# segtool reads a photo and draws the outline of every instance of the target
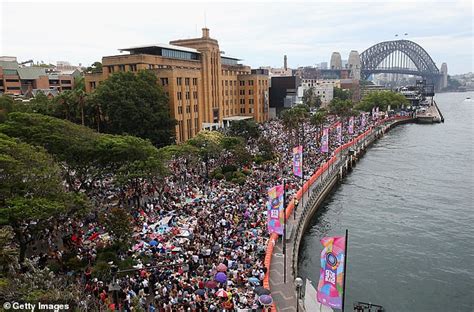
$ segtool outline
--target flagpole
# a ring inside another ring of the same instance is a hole
[[[345,247],[344,262],[344,266],[343,285],[343,289],[342,308],[342,312],[344,312],[345,304],[346,285],[346,281],[347,269],[346,271],[347,263],[347,257],[348,235],[348,231],[346,228],[345,235]]]
[[[283,246],[284,264],[284,283],[286,283],[286,222],[287,224],[286,215],[286,179],[283,179],[283,204],[284,210],[283,208],[284,218],[284,222],[283,241]]]

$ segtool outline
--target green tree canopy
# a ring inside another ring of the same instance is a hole
[[[176,121],[170,117],[169,105],[169,101],[163,90],[157,83],[156,76],[152,73],[148,71],[140,71],[136,74],[129,72],[120,72],[112,75],[96,89],[94,97],[101,107],[104,117],[102,131],[114,134],[127,134],[137,136],[145,139],[149,139],[156,147],[164,146],[174,142],[174,128]]]
[[[103,178],[105,174],[115,173],[123,167],[128,167],[136,161],[145,161],[158,155],[158,150],[147,141],[136,137],[105,134],[100,134],[88,128],[60,119],[39,114],[32,114],[15,112],[8,115],[8,120],[0,125],[0,132],[19,139],[31,144],[44,147],[59,162],[63,164],[66,171],[66,179],[70,187],[74,187],[75,182],[79,181],[82,189],[87,189],[85,181],[89,180],[94,181]]]
[[[83,194],[66,193],[63,187],[60,169],[53,159],[43,148],[32,146],[0,133],[0,170],[2,181],[0,189],[0,225],[11,225],[15,235],[15,239],[20,247],[20,261],[23,261],[27,245],[33,240],[36,232],[51,225],[49,219],[53,217],[57,218],[82,212],[89,207]]]
[[[318,108],[321,106],[322,102],[320,96],[315,93],[315,88],[313,87],[311,87],[303,91],[303,96],[302,100],[303,104],[311,108]]]
[[[251,138],[257,139],[259,137],[259,133],[258,126],[256,122],[252,120],[240,120],[238,121],[233,121],[231,122],[229,131],[232,136],[239,136],[244,138],[247,140]]]
[[[330,103],[328,107],[330,113],[338,115],[344,117],[350,116],[352,114],[352,110],[353,106],[352,101],[348,99],[342,100],[338,98],[334,98]]]
[[[363,111],[370,112],[373,107],[378,107],[383,111],[387,110],[389,104],[392,109],[400,107],[403,105],[408,105],[409,103],[407,99],[402,94],[391,91],[375,91],[368,94],[357,104],[356,108]]]
[[[350,90],[343,89],[336,87],[334,87],[333,94],[333,99],[346,100],[350,100],[352,96],[352,94]]]

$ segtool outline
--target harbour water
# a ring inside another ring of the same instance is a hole
[[[443,124],[424,125],[416,124],[403,125],[393,129],[369,149],[354,169],[319,209],[302,241],[299,259],[299,276],[310,279],[316,287],[319,278],[320,254],[322,247],[319,241],[324,236],[344,235],[344,230],[349,229],[348,261],[347,266],[346,311],[352,311],[353,303],[357,301],[370,302],[381,305],[389,312],[425,311],[430,312],[463,311],[474,312],[474,214],[473,123],[474,101],[465,98],[474,98],[474,92],[461,93],[443,93],[436,95],[435,99],[446,120]]]

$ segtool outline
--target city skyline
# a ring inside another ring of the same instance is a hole
[[[351,50],[363,51],[378,42],[399,39],[408,39],[420,44],[431,56],[439,68],[443,62],[447,62],[449,75],[473,72],[472,53],[472,5],[470,1],[428,2],[401,1],[380,4],[373,1],[354,3],[340,1],[318,4],[303,2],[295,4],[284,2],[270,3],[266,1],[255,3],[246,2],[170,3],[118,3],[111,6],[111,2],[61,3],[43,3],[39,1],[34,3],[7,2],[0,5],[2,17],[0,55],[17,56],[20,61],[31,59],[48,63],[63,61],[88,66],[95,61],[101,61],[102,56],[121,54],[117,49],[152,43],[167,43],[172,39],[200,37],[202,26],[210,27],[210,36],[219,40],[221,50],[225,51],[227,56],[238,57],[253,68],[262,66],[283,67],[283,55],[288,55],[288,67],[309,66],[329,61],[332,52],[339,51],[343,59],[347,59]],[[29,23],[20,23],[23,19]]]

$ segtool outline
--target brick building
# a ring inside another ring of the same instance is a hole
[[[53,89],[59,92],[66,90],[72,90],[75,78],[81,75],[78,70],[56,70],[45,67],[33,66],[23,66],[18,63],[15,57],[0,57],[0,93],[15,95],[20,95],[31,94],[33,90],[49,90]]]
[[[260,122],[268,120],[268,72],[253,70],[239,63],[239,59],[223,55],[219,48],[218,41],[209,37],[209,29],[203,28],[202,38],[174,40],[167,44],[159,44],[139,46],[121,49],[119,51],[129,53],[113,56],[106,56],[102,58],[102,72],[93,74],[86,73],[85,77],[86,91],[91,92],[103,81],[108,78],[111,74],[122,71],[129,71],[150,70],[154,72],[160,84],[168,96],[171,114],[177,121],[176,132],[176,142],[182,142],[194,136],[202,129],[213,129],[227,125],[233,120],[250,119]]]

